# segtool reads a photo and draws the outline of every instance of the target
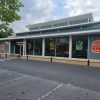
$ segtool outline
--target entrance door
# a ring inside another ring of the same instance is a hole
[[[15,54],[20,54],[20,46],[19,45],[15,45]]]

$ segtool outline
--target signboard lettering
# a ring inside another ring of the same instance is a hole
[[[91,48],[93,53],[100,53],[100,40],[97,40],[92,43],[92,48]]]

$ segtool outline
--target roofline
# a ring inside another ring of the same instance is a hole
[[[77,35],[86,35],[93,34],[100,33],[100,29],[98,30],[91,30],[85,31],[71,32],[62,33],[58,34],[60,33],[50,34],[41,35],[29,36],[19,37],[5,38],[1,38],[0,41],[11,40],[23,39],[36,38],[50,37],[59,36],[64,36]]]
[[[75,26],[85,25],[97,23],[100,23],[100,21],[96,21],[94,22],[90,22],[78,24],[70,25],[57,27],[50,28],[42,29],[35,30],[24,32],[17,33],[15,34],[20,34],[33,32],[43,31],[48,30],[56,29],[63,28],[67,28]]]
[[[93,20],[93,16],[91,11],[90,13],[87,13],[78,15],[65,18],[59,19],[48,21],[41,22],[32,24],[30,25],[26,25],[27,28],[29,28],[34,25],[45,24],[43,23],[48,23],[56,21],[62,20],[66,19],[67,20],[71,19],[75,17],[86,16],[87,15],[91,15],[91,16]]]

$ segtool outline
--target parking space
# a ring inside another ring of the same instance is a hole
[[[69,85],[64,85],[56,91],[50,95],[44,98],[43,100],[100,100],[100,93],[99,93],[85,89],[73,86],[68,84]]]
[[[46,80],[39,78],[34,77],[27,75],[22,74],[10,71],[5,70],[5,72],[1,72],[0,75],[1,76],[0,79],[0,100],[36,100],[40,97],[45,94],[49,91],[53,89],[58,86],[59,86],[59,83],[48,80]]]
[[[89,87],[83,88],[85,87],[78,87],[77,85],[73,85],[73,83],[76,79],[72,79],[70,82],[70,77],[71,77],[69,73],[67,74],[67,71],[66,71],[66,75],[64,73],[65,68],[64,65],[61,64],[44,62],[29,61],[23,60],[15,60],[11,59],[13,60],[7,60],[4,62],[0,62],[0,100],[100,100],[100,92],[90,89],[87,88]],[[61,78],[61,74],[64,74],[64,79],[68,78],[67,81],[69,78],[69,83],[61,81],[63,80],[57,81]],[[47,75],[47,72],[44,72],[47,70],[46,65],[48,67],[52,66],[49,69],[48,76],[44,77],[44,75]],[[99,84],[99,80],[97,77],[97,83],[91,83],[93,84],[95,88],[95,84]],[[93,82],[94,81],[90,78],[86,79],[88,81],[89,81]],[[49,79],[50,73],[55,77],[55,78],[51,78],[51,76]],[[96,69],[91,69],[92,75]],[[73,70],[68,68],[65,70],[71,71]],[[73,73],[79,72],[77,71],[71,73],[73,77],[74,75]],[[54,76],[59,75],[57,80],[55,80],[56,77]],[[55,75],[54,74],[53,70],[56,72],[55,73]],[[85,81],[85,80],[84,78],[82,82]],[[84,68],[82,68],[85,73]],[[60,68],[57,66],[60,65]],[[38,73],[34,73],[38,71]],[[43,72],[45,73],[43,76]],[[41,67],[43,68],[40,69],[40,67]],[[80,68],[79,65],[78,68]],[[25,68],[28,67],[28,69]],[[53,69],[52,70],[53,67],[55,68]],[[55,69],[57,70],[59,71],[55,71],[56,70]],[[79,74],[75,75],[78,76],[78,75]],[[79,81],[80,80],[76,80],[77,81]],[[40,73],[39,75],[37,74]],[[61,66],[62,65],[62,69]],[[44,69],[45,67],[45,71]],[[40,70],[39,72],[39,68]],[[69,76],[65,76],[67,75]],[[98,72],[97,73],[98,75]],[[81,76],[80,77],[81,79]],[[54,66],[55,65],[55,67]]]

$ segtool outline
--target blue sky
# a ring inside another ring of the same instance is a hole
[[[21,0],[21,1],[24,5],[24,6],[19,13],[21,16],[22,17],[20,21],[17,21],[11,24],[11,26],[14,30],[16,32],[28,31],[28,28],[27,30],[26,25],[37,23],[41,22],[46,21],[57,19],[64,18],[68,17],[82,14],[90,12],[92,12],[94,17],[95,21],[100,20],[100,0]]]

